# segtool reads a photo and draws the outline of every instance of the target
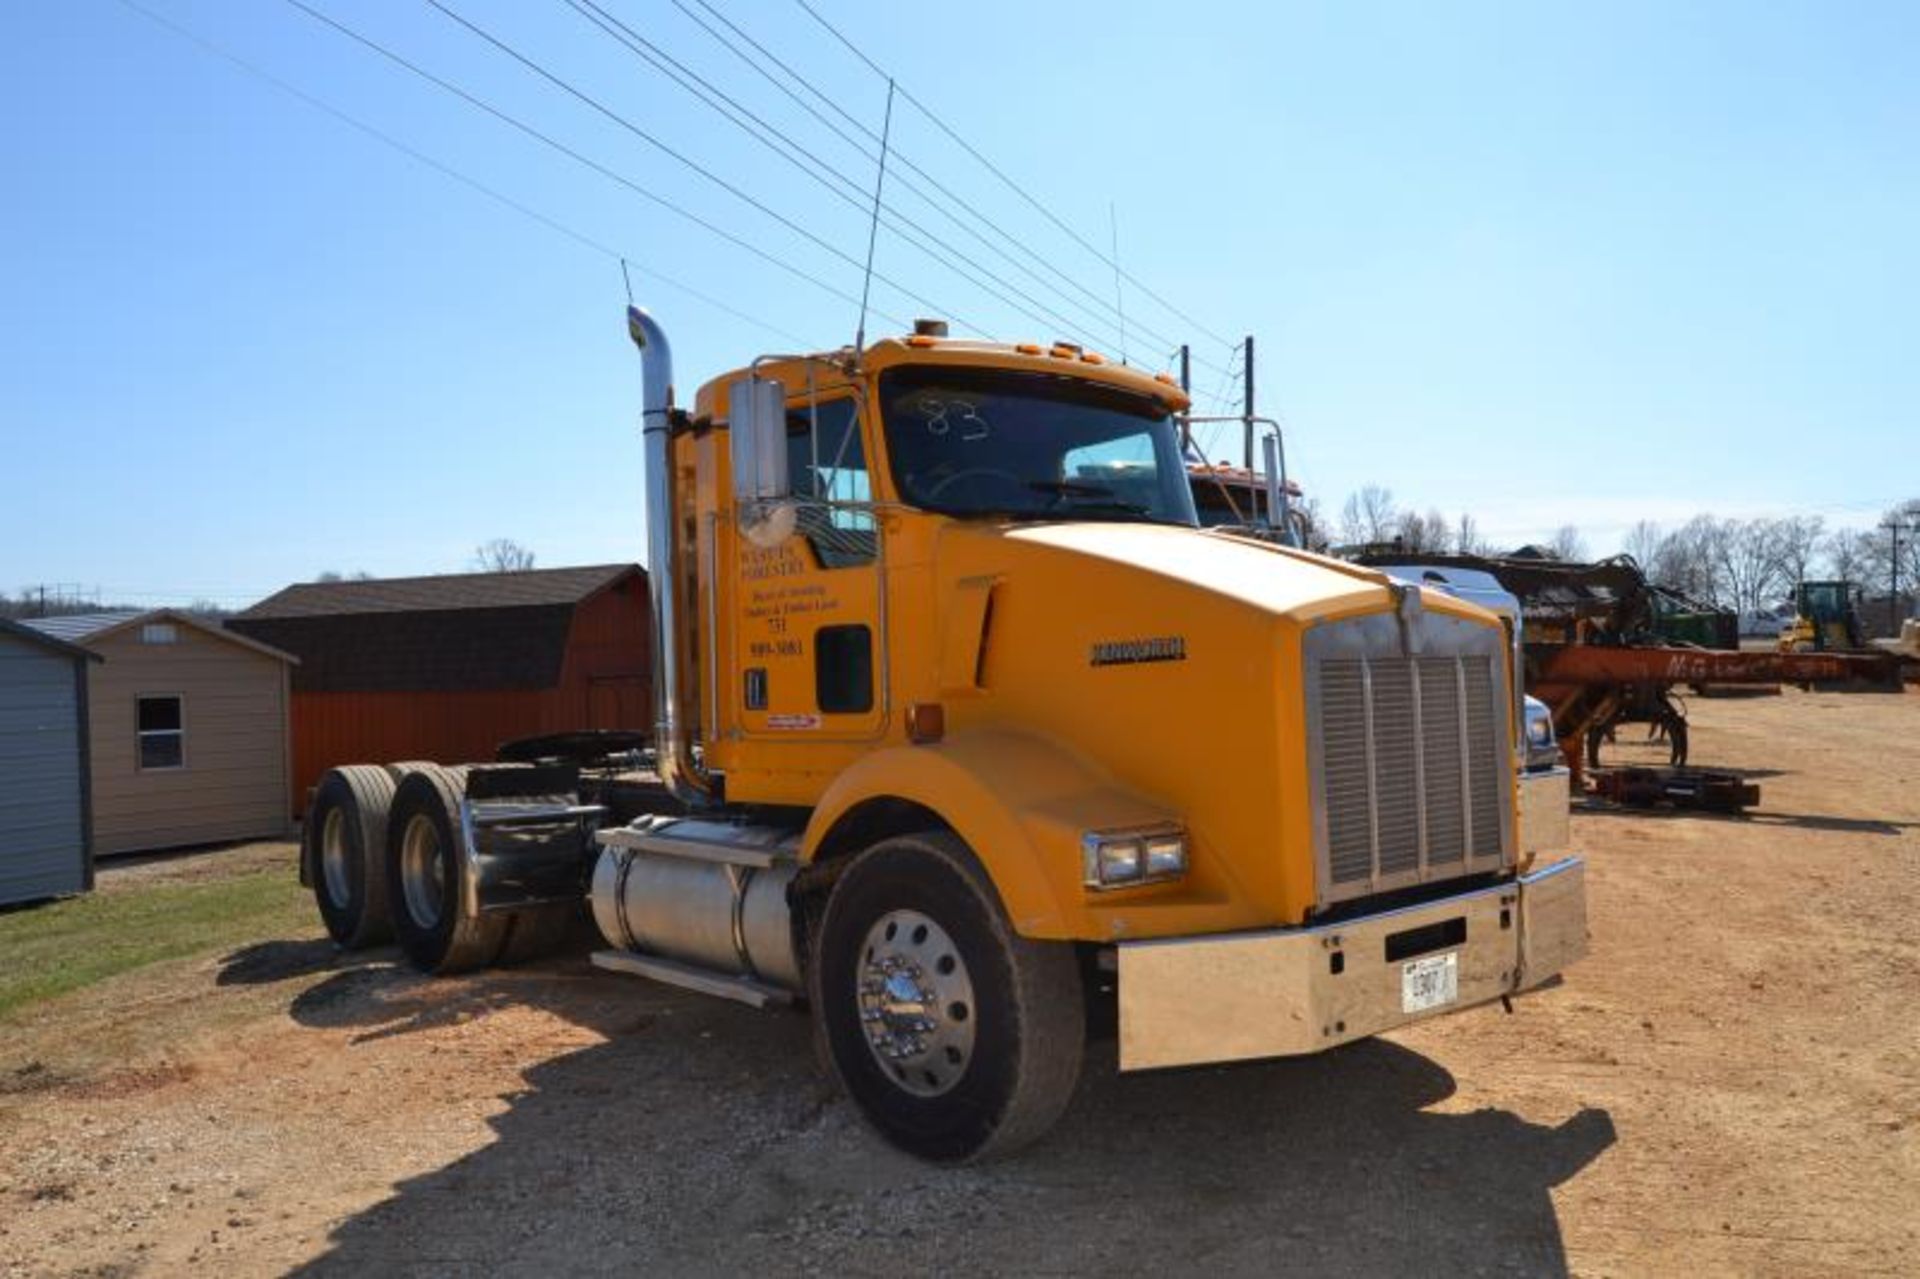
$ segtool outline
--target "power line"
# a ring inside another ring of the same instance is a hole
[[[819,248],[859,270],[863,265],[859,260],[668,144],[525,54],[447,6],[442,0],[426,0],[426,3],[524,67],[607,118],[651,146]],[[910,299],[938,313],[953,313],[888,277],[875,272],[875,278]],[[980,327],[962,319],[962,325],[984,332]],[[904,322],[893,318],[893,322],[905,327]],[[298,5],[302,0],[287,0]]]
[[[572,9],[642,60],[859,213],[870,214],[869,201],[861,185],[690,68],[592,0],[564,0]],[[1062,325],[1077,338],[1079,326],[897,209],[894,205],[880,202],[878,222],[941,265],[1036,323]],[[992,282],[992,286],[955,264],[953,260],[928,244],[928,240]],[[1051,318],[1046,320],[998,290],[1005,289]]]
[[[486,184],[304,90],[240,56],[132,0],[118,0],[125,7],[201,49],[411,159],[593,251],[626,265],[630,259],[610,246]],[[635,263],[634,267],[650,277],[749,324],[803,344],[805,339],[665,274]]]
[[[460,100],[606,178],[655,205],[711,233],[779,269],[847,302],[857,301],[852,295],[811,273],[784,260],[739,235],[651,191],[636,182],[423,67],[300,0],[284,0],[290,6]],[[894,324],[905,327],[907,322],[883,312],[877,312]]]
[[[1244,348],[1238,344],[1233,344],[1228,363],[1210,398],[1210,416],[1224,414],[1227,407],[1227,397],[1240,369],[1240,359],[1244,354]],[[1214,458],[1214,451],[1218,448],[1221,436],[1232,423],[1223,421],[1200,424],[1200,429],[1206,433],[1212,446],[1200,450],[1210,463]]]
[[[654,67],[841,200],[865,215],[871,212],[864,187],[855,181],[611,14],[594,0],[565,0],[572,7]],[[880,224],[963,279],[1038,324],[1063,326],[1068,332],[1085,340],[1077,324],[892,205],[882,202]],[[1008,292],[1050,317],[1045,319],[1007,296]],[[993,283],[989,284],[955,264],[947,253]],[[896,182],[926,199],[924,194],[896,174]],[[795,154],[804,157],[814,168],[795,159]],[[869,160],[878,158],[860,148]],[[835,188],[828,176],[842,184]]]
[[[908,90],[902,88],[899,95],[1023,200],[1100,261],[1120,272],[1125,279],[1172,314],[1189,324],[1204,335],[1224,345],[1229,345],[1229,340],[1214,332],[1180,309],[1133,275],[1124,271],[1109,257],[1030,194]],[[799,7],[878,76],[884,79],[894,78],[818,12],[808,0],[794,0]]]
[[[1101,324],[1110,323],[1104,312],[1118,312],[1114,304],[1067,273],[1003,227],[896,147],[890,149],[894,163],[916,174],[941,194],[938,200],[909,178],[901,177],[897,183],[1026,276],[1086,314],[1097,308],[1102,312]],[[707,34],[814,119],[871,161],[877,154],[741,49],[741,41],[863,134],[876,142],[879,136],[815,84],[717,9],[709,0],[696,2],[737,37],[737,41],[722,33],[688,6],[687,0],[671,0],[675,7]],[[1077,300],[954,213],[956,206],[1093,303],[1094,309]],[[1134,320],[1135,329],[1159,342],[1174,345],[1172,339]]]

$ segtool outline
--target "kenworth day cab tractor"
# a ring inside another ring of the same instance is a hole
[[[1310,1053],[1541,985],[1586,950],[1583,863],[1568,854],[1565,772],[1524,772],[1513,648],[1498,618],[1470,603],[1353,565],[1199,524],[1179,442],[1187,398],[1175,384],[1071,347],[950,340],[937,322],[859,350],[760,358],[677,404],[667,335],[637,308],[627,318],[643,359],[645,482],[654,631],[655,766],[674,802],[653,813],[611,815],[564,765],[348,766],[325,778],[310,811],[304,870],[332,932],[345,945],[369,944],[391,928],[414,964],[434,973],[482,966],[548,947],[585,896],[606,943],[595,964],[762,1006],[805,1003],[839,1082],[885,1137],[922,1157],[952,1161],[1006,1152],[1046,1132],[1074,1092],[1094,1001],[1111,998],[1122,1070]]]

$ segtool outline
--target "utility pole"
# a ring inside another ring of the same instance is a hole
[[[1189,345],[1183,343],[1179,349],[1180,385],[1183,393],[1191,395],[1191,376],[1190,349]]]
[[[1889,519],[1880,526],[1891,534],[1890,578],[1890,595],[1888,613],[1888,624],[1890,633],[1897,637],[1900,633],[1903,610],[1901,606],[1900,586],[1900,536],[1902,531],[1913,532],[1920,531],[1920,523],[1908,523],[1895,519]]]
[[[1254,470],[1254,395],[1255,385],[1254,362],[1254,337],[1248,334],[1244,342],[1243,372],[1244,376],[1243,396],[1244,464],[1249,473]]]

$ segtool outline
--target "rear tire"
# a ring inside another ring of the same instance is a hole
[[[385,865],[395,936],[412,965],[427,973],[448,975],[484,967],[497,961],[508,938],[509,921],[503,914],[468,915],[460,892],[462,838],[457,818],[465,770],[425,765],[405,775],[394,794],[387,832]]]
[[[1077,1082],[1084,1052],[1085,1008],[1078,962],[1071,944],[1029,941],[1013,933],[989,879],[962,841],[949,832],[924,832],[884,840],[859,856],[836,882],[826,905],[811,973],[812,1004],[831,1068],[855,1103],[890,1142],[922,1158],[949,1163],[1007,1154],[1042,1136],[1066,1109]]]
[[[330,770],[322,780],[309,807],[303,834],[304,854],[318,910],[330,936],[343,950],[358,950],[388,941],[393,935],[386,869],[386,834],[396,783],[386,769],[371,765],[349,765]]]

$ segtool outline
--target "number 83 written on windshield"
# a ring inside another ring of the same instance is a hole
[[[956,435],[962,442],[973,442],[987,438],[991,432],[990,424],[979,414],[975,404],[960,400],[949,401],[924,395],[916,401],[917,410],[923,415],[928,433],[937,436]]]

